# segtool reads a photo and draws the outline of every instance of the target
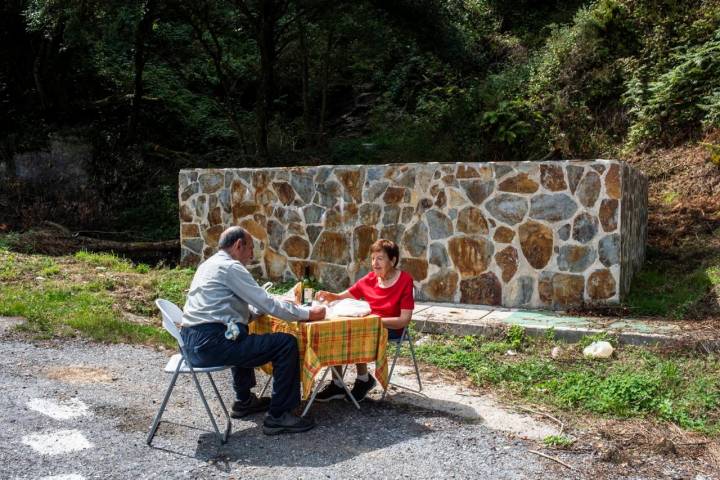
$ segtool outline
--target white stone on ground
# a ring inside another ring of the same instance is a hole
[[[22,439],[22,443],[31,447],[40,454],[49,455],[55,455],[83,450],[94,447],[79,430],[60,430],[52,432],[27,435]]]
[[[84,479],[86,478],[81,475],[73,473],[69,474],[63,474],[48,476],[41,477],[39,480],[86,480]]]
[[[57,420],[67,420],[77,417],[89,415],[92,413],[86,404],[79,400],[74,398],[66,401],[57,401],[53,399],[34,398],[27,402],[27,406],[32,410],[36,411]]]

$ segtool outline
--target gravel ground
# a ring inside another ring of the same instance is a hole
[[[364,403],[361,411],[343,402],[314,405],[311,412],[319,427],[303,434],[268,437],[261,433],[262,414],[243,420],[233,420],[233,432],[227,444],[222,447],[210,431],[210,423],[188,378],[180,378],[164,418],[174,423],[162,423],[151,449],[145,443],[146,434],[170,377],[161,371],[170,353],[143,347],[120,345],[101,345],[79,341],[31,343],[0,339],[0,410],[4,427],[0,433],[0,478],[37,478],[66,475],[58,478],[295,478],[514,478],[578,478],[578,474],[526,451],[535,445],[505,436],[480,425],[430,411],[377,402]],[[30,443],[59,432],[74,437],[76,444],[66,439],[52,445],[77,451],[40,454]],[[232,399],[229,370],[214,375],[226,403]],[[42,400],[76,409],[52,416],[52,408],[32,408]],[[88,406],[83,416],[81,405]],[[574,454],[573,461],[583,460]]]

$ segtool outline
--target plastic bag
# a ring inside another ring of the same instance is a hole
[[[350,299],[343,299],[331,302],[327,305],[326,318],[343,317],[362,317],[372,313],[369,304],[365,301]]]
[[[583,351],[583,355],[587,357],[594,358],[608,358],[613,354],[614,349],[610,343],[605,341],[595,341],[586,347]]]

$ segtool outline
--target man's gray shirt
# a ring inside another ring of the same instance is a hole
[[[264,313],[289,321],[307,320],[309,316],[309,309],[274,299],[256,282],[242,263],[233,259],[225,250],[220,250],[200,265],[193,278],[184,308],[182,327],[189,327],[205,323],[222,323],[227,324],[233,321],[247,325],[250,320]]]

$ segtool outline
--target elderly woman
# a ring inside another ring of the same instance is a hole
[[[372,271],[358,281],[347,290],[339,294],[322,291],[318,292],[316,298],[321,301],[333,301],[347,298],[362,299],[368,302],[372,313],[380,316],[390,339],[399,339],[411,319],[414,307],[413,290],[413,278],[407,273],[397,269],[399,258],[399,247],[394,242],[384,239],[379,239],[370,246]],[[376,383],[375,379],[369,375],[366,364],[357,364],[357,377],[352,390],[353,397],[358,401],[363,400]],[[316,400],[322,402],[345,398],[346,395],[341,383],[336,379],[317,394]],[[335,369],[335,376],[339,376],[339,370]]]

